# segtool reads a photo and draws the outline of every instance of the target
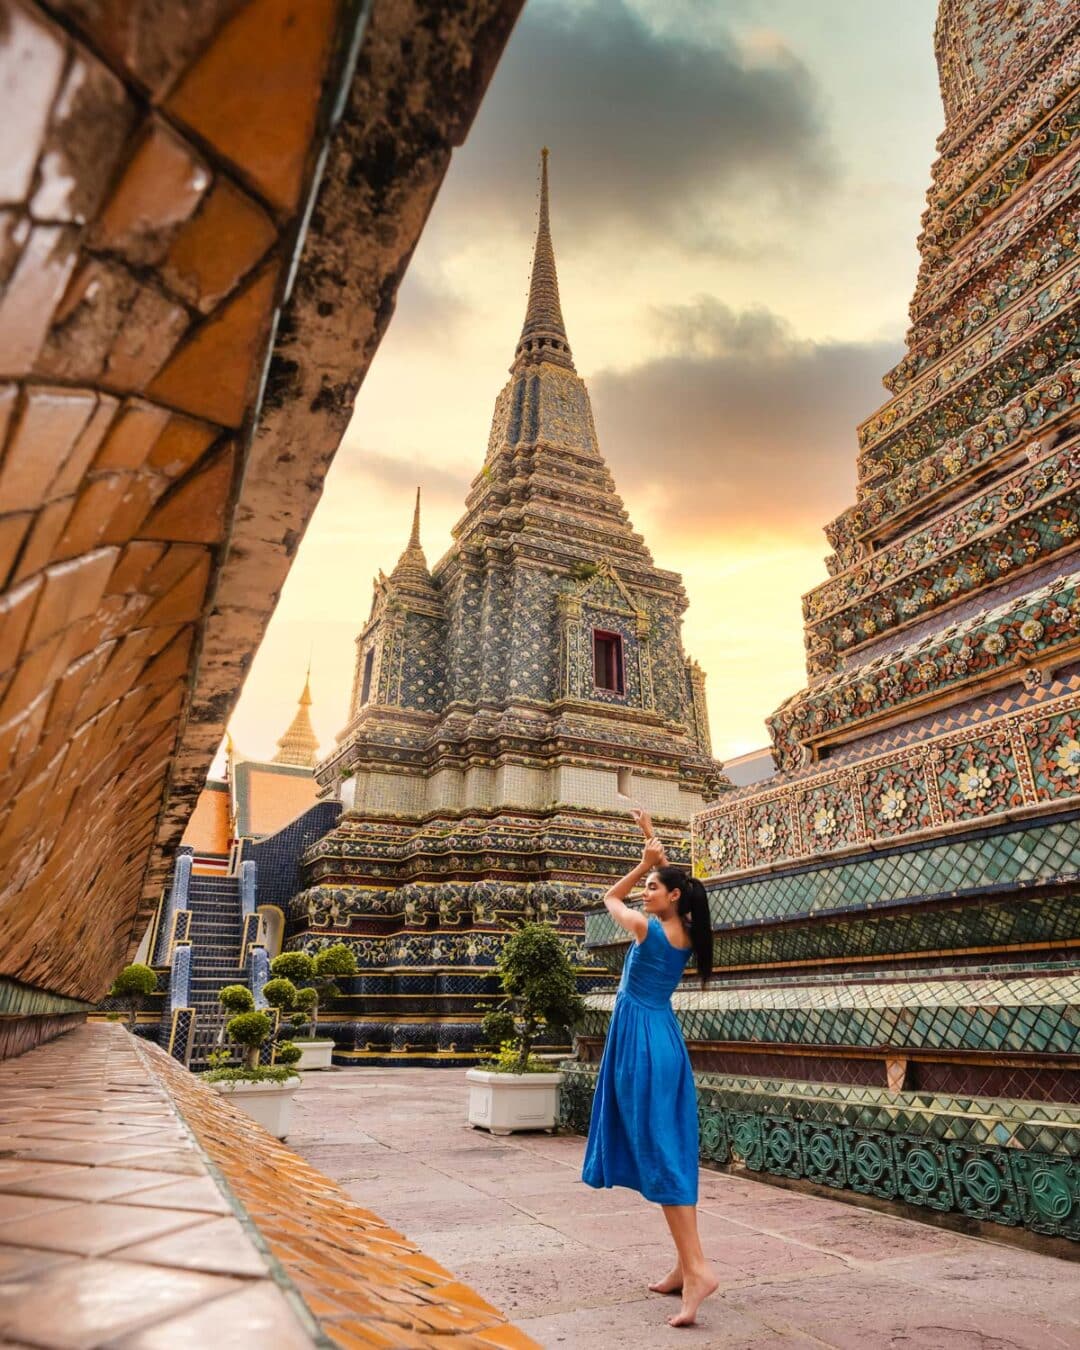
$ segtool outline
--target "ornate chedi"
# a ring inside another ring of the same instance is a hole
[[[545,151],[538,229],[526,317],[507,385],[498,397],[485,464],[472,486],[449,553],[430,571],[420,541],[419,497],[409,544],[390,576],[378,575],[370,618],[359,636],[349,722],[316,777],[346,808],[337,826],[305,855],[307,887],[292,901],[292,946],[346,940],[356,949],[362,970],[345,1001],[356,1055],[468,1055],[478,1042],[479,997],[495,992],[492,964],[504,940],[507,922],[522,916],[549,919],[581,950],[584,911],[637,854],[639,840],[618,794],[620,768],[633,770],[633,793],[685,850],[690,816],[715,794],[721,778],[711,755],[701,670],[684,656],[679,633],[686,597],[677,574],[659,569],[629,519],[598,449],[587,389],[575,370],[563,321],[549,226]],[[606,970],[582,971],[585,988],[608,982]]]
[[[907,355],[884,381],[893,396],[859,428],[857,502],[828,527],[830,578],[804,598],[809,683],[769,720],[779,776],[730,793],[694,821],[694,864],[712,894],[719,979],[709,992],[676,996],[700,1075],[704,1153],[755,1169],[1061,1236],[1080,1237],[1080,631],[1080,258],[1080,9],[1070,0],[942,0],[936,42],[947,121],[928,199]],[[568,1104],[571,1119],[584,1112],[609,1000],[596,999]],[[605,915],[589,917],[589,945],[612,957],[620,945]]]
[[[277,743],[277,752],[272,759],[271,763],[310,768],[314,768],[318,760],[318,739],[312,724],[309,710],[312,702],[310,690],[310,666],[294,720]]]

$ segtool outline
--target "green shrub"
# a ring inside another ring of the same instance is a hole
[[[206,1083],[221,1082],[274,1082],[283,1083],[295,1076],[289,1067],[273,1067],[237,1068],[217,1068],[200,1075]]]
[[[298,991],[290,979],[284,978],[275,978],[268,981],[263,987],[263,996],[269,1005],[278,1009],[284,1013],[295,1006],[295,1001]]]
[[[513,1014],[507,1008],[498,1008],[486,1013],[481,1022],[481,1028],[485,1044],[501,1046],[505,1043],[513,1041],[516,1035],[517,1029]]]
[[[505,1057],[511,1064],[507,1068],[502,1049],[499,1058],[488,1067],[507,1072],[529,1072],[531,1050],[536,1038],[545,1030],[564,1032],[584,1015],[585,1005],[576,988],[576,979],[563,941],[550,924],[533,922],[522,924],[506,942],[498,958],[497,965],[505,997],[502,1005],[483,1019],[484,1034],[494,1040],[496,1031],[507,1032],[512,1022],[512,1035],[498,1035],[499,1041],[510,1040],[514,1053]]]
[[[355,974],[358,969],[354,950],[346,944],[338,942],[319,951],[314,959],[315,976],[319,979],[332,979],[338,976],[350,976]]]
[[[258,1065],[259,1049],[272,1032],[272,1020],[267,1013],[259,1011],[247,1011],[232,1017],[226,1025],[226,1035],[232,1040],[245,1048],[245,1067],[253,1069]]]
[[[234,1013],[245,1013],[255,1011],[255,1002],[253,994],[247,986],[237,984],[223,987],[219,992],[218,999],[225,1010]]]
[[[315,1033],[317,1032],[319,1002],[335,996],[339,993],[334,983],[335,977],[354,975],[358,969],[354,951],[346,943],[335,943],[322,950],[313,958],[306,953],[297,951],[283,952],[272,960],[271,969],[274,976],[286,978],[303,987],[298,989],[292,1006],[299,1011],[306,1011]],[[305,1025],[304,1021],[293,1025]]]
[[[275,1055],[275,1063],[286,1066],[297,1063],[302,1055],[302,1049],[291,1041],[286,1040],[277,1044]]]
[[[157,974],[149,966],[139,963],[133,963],[121,969],[109,991],[109,996],[124,1000],[127,1009],[129,1026],[134,1028],[137,1011],[146,997],[157,991]]]
[[[314,973],[314,963],[312,957],[301,951],[290,951],[281,953],[269,962],[272,975],[290,980],[295,984],[306,983],[311,979]]]

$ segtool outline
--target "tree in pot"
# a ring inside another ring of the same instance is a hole
[[[157,991],[157,975],[150,967],[140,963],[134,963],[127,966],[118,974],[108,995],[123,1000],[127,1009],[129,1029],[135,1029],[137,1010],[142,1006],[144,999]]]
[[[505,1135],[516,1129],[554,1129],[558,1118],[558,1091],[563,1075],[531,1054],[535,1042],[544,1032],[565,1033],[584,1013],[584,1001],[577,992],[574,972],[565,948],[556,931],[546,923],[523,923],[506,942],[497,963],[504,995],[503,1003],[482,1018],[484,1039],[501,1047],[496,1059],[466,1073],[469,1086],[468,1123]]]
[[[215,1068],[207,1076],[208,1081],[282,1081],[289,1076],[288,1067],[299,1059],[300,1051],[288,1041],[278,1042],[275,1048],[275,1066],[268,1068],[259,1067],[260,1050],[273,1031],[273,1021],[267,1013],[255,1010],[254,997],[250,989],[243,985],[231,985],[221,988],[218,998],[225,1010],[234,1014],[226,1024],[224,1029],[226,1037],[243,1048],[243,1064],[240,1070]]]
[[[502,1004],[484,1016],[481,1024],[485,1042],[511,1048],[488,1067],[503,1072],[520,1074],[539,1070],[531,1055],[534,1042],[545,1031],[564,1035],[584,1014],[585,1004],[576,987],[576,978],[563,942],[553,927],[545,923],[533,922],[521,925],[504,945],[497,961],[504,997]]]
[[[225,1025],[225,1036],[243,1048],[243,1065],[239,1068],[225,1067],[221,1062],[228,1054],[223,1050],[211,1056],[211,1070],[201,1075],[203,1080],[278,1138],[284,1138],[288,1129],[292,1098],[301,1081],[291,1066],[301,1057],[299,1048],[286,1041],[275,1045],[275,1064],[265,1068],[258,1064],[260,1050],[272,1034],[274,1021],[267,1013],[255,1009],[252,991],[242,984],[224,987],[219,993],[219,1000],[226,1009],[234,1014]]]
[[[354,951],[346,943],[335,943],[319,951],[314,957],[303,951],[282,952],[270,962],[272,975],[291,981],[297,987],[299,1001],[294,1006],[295,1010],[307,1012],[313,1035],[317,1038],[319,1004],[340,994],[334,981],[339,977],[348,977],[357,974],[357,963]]]

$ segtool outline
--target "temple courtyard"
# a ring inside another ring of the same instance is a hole
[[[435,1069],[346,1069],[304,1076],[288,1144],[506,1314],[510,1321],[546,1348],[603,1350],[679,1345],[763,1349],[767,1347],[903,1347],[907,1350],[1042,1350],[1080,1346],[1080,1264],[708,1169],[701,1170],[701,1229],[705,1250],[720,1274],[720,1291],[704,1308],[698,1328],[679,1332],[664,1325],[676,1301],[648,1293],[645,1285],[669,1269],[670,1246],[660,1211],[626,1190],[593,1192],[579,1181],[584,1141],[579,1136],[526,1134],[495,1138],[464,1125],[465,1087],[461,1073]]]

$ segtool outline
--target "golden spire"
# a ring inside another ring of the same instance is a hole
[[[313,769],[318,759],[318,739],[314,731],[308,710],[312,703],[310,688],[310,659],[304,684],[296,714],[291,724],[277,744],[278,751],[270,762]]]
[[[561,310],[554,254],[550,231],[548,173],[548,148],[544,147],[541,153],[541,187],[539,216],[526,314],[512,369],[543,362],[574,368]]]

